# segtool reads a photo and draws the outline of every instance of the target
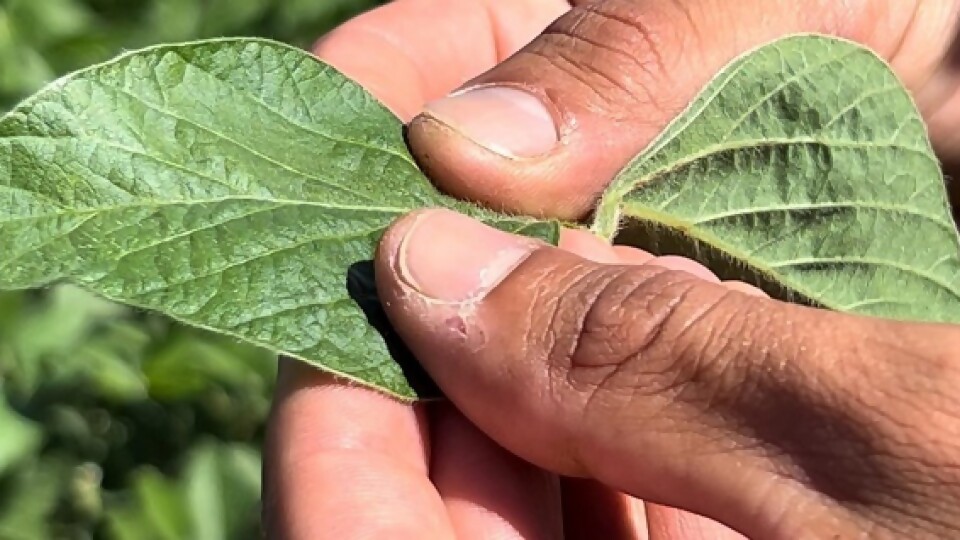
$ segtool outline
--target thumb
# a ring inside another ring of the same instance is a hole
[[[923,359],[950,357],[960,341],[951,327],[903,324],[805,308],[736,292],[686,273],[653,266],[624,266],[595,263],[535,241],[502,233],[448,211],[424,211],[404,218],[385,235],[377,257],[377,285],[390,321],[446,394],[467,417],[502,446],[534,464],[568,476],[592,478],[638,498],[706,515],[755,538],[833,537],[865,529],[875,513],[886,516],[892,508],[929,508],[916,486],[934,486],[937,467],[946,463],[935,448],[917,459],[930,465],[903,464],[902,447],[918,453],[925,439],[903,431],[931,424],[929,412],[951,406],[955,377],[937,373]],[[957,423],[932,429],[956,432]],[[900,392],[904,380],[915,390]]]
[[[674,118],[725,64],[744,51],[788,34],[806,32],[834,34],[865,43],[887,58],[909,86],[915,89],[930,78],[952,37],[956,2],[855,0],[843,2],[816,0],[773,1],[686,0],[599,0],[573,3],[577,5],[516,54],[445,99],[434,102],[408,126],[409,143],[422,168],[449,194],[518,213],[574,219],[583,216],[612,177]],[[921,106],[932,111],[946,97],[922,95]]]

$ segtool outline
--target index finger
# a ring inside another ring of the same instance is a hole
[[[322,373],[292,361],[283,361],[269,430],[265,460],[265,524],[273,537],[293,539],[375,535],[388,531],[391,538],[453,538],[453,532],[442,499],[429,479],[429,441],[426,424],[418,410],[363,388],[347,386]],[[359,16],[319,40],[314,53],[358,82],[406,121],[419,112],[424,102],[438,98],[519,48],[569,7],[564,0],[525,0],[506,3],[489,0],[400,0]]]
[[[347,385],[298,361],[282,360],[266,446],[264,480],[264,522],[269,537],[289,540],[308,539],[371,537],[445,539],[454,537],[444,504],[428,477],[429,451],[426,423],[413,405],[402,403],[371,390]]]
[[[486,71],[519,49],[570,8],[566,0],[514,0],[507,2],[496,0],[398,0],[354,18],[320,39],[313,49],[317,55],[350,76],[381,100],[406,123],[419,113],[426,102],[442,97],[472,78]]]

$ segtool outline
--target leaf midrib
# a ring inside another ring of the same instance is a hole
[[[345,192],[362,200],[366,200],[372,203],[376,202],[374,198],[369,195],[330,182],[318,176],[302,171],[265,154],[208,126],[203,125],[196,121],[174,113],[150,102],[124,89],[98,81],[91,81],[97,84],[117,91],[142,104],[149,109],[174,119],[185,123],[210,134],[248,153],[254,157],[285,170],[294,175],[313,180],[324,186],[337,191]],[[330,139],[343,144],[352,144],[346,141]],[[364,148],[370,150],[370,147],[360,145]],[[297,124],[288,121],[292,126]]]
[[[772,148],[796,145],[819,145],[831,148],[852,148],[856,149],[885,148],[900,149],[920,156],[936,164],[928,152],[923,149],[897,143],[893,141],[882,143],[871,143],[855,141],[842,141],[809,137],[788,138],[745,139],[728,144],[716,144],[706,147],[702,150],[688,155],[681,159],[675,160],[645,173],[635,182],[623,188],[618,195],[620,199],[641,187],[645,186],[662,177],[668,175],[695,163],[726,152],[739,151],[753,149]],[[630,174],[628,170],[620,174]]]
[[[61,212],[46,213],[34,216],[23,216],[12,219],[0,220],[0,225],[24,221],[37,220],[68,216],[69,217],[128,210],[159,208],[174,206],[186,206],[235,202],[250,202],[264,204],[274,204],[278,207],[287,206],[307,206],[331,210],[346,211],[360,213],[376,213],[397,215],[411,212],[418,208],[362,206],[328,203],[317,201],[282,199],[276,199],[254,196],[239,195],[234,196],[215,198],[153,201],[155,200],[141,200],[128,204],[105,206],[86,209],[78,209],[68,208]],[[503,218],[519,221],[524,220],[507,216]]]
[[[952,233],[956,232],[956,226],[940,220],[913,207],[872,201],[844,201],[840,202],[789,204],[778,206],[754,207],[720,212],[704,216],[699,216],[690,222],[698,227],[710,222],[755,214],[798,211],[807,210],[821,210],[849,208],[854,209],[865,209],[898,213],[910,215],[934,224]],[[662,206],[660,210],[665,210],[666,206]]]
[[[772,269],[779,268],[788,268],[806,265],[823,264],[849,265],[880,266],[894,268],[907,274],[911,274],[936,285],[960,300],[960,292],[948,283],[933,275],[891,260],[868,257],[849,256],[823,257],[814,256],[777,262],[765,266]]]
[[[287,244],[267,251],[219,266],[202,274],[191,275],[188,279],[164,284],[162,287],[137,291],[131,294],[130,298],[138,298],[207,278],[220,275],[229,270],[263,259],[275,256],[288,251],[295,250],[315,242],[320,242],[336,238],[351,238],[367,236],[383,230],[387,226],[377,226],[353,231],[348,234],[339,235],[329,234],[317,234],[298,239]],[[118,266],[129,256],[163,245],[164,241],[140,248],[119,255],[116,260]],[[102,281],[105,276],[95,281]]]
[[[786,286],[784,282],[777,274],[771,266],[758,261],[753,257],[721,241],[705,229],[680,218],[666,219],[657,211],[649,207],[628,203],[623,205],[623,212],[628,217],[665,227],[690,237],[695,241],[705,244],[718,251],[725,253],[770,280]],[[960,291],[949,284],[919,271],[908,267],[902,267],[889,261],[878,260],[879,264],[891,267],[930,281],[960,300]],[[836,306],[820,300],[805,287],[800,284],[793,282],[787,287],[809,300],[816,302],[829,309],[838,310],[841,306]],[[676,227],[681,223],[687,227]]]

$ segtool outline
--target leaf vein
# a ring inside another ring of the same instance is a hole
[[[824,264],[825,265],[842,266],[851,265],[889,267],[908,274],[914,275],[933,284],[949,293],[956,298],[960,300],[960,292],[952,285],[938,277],[894,261],[864,257],[847,257],[809,257],[769,263],[770,268],[783,268],[808,266]]]
[[[744,112],[718,140],[725,141],[742,126],[746,119],[759,110],[761,106],[769,101],[770,99],[789,85],[825,66],[838,62],[854,54],[854,51],[847,51],[843,54],[831,57],[824,61],[806,65],[788,78],[784,79],[776,86],[765,95],[761,97]]]
[[[236,90],[241,97],[258,105],[282,119],[290,125],[311,134],[336,142],[365,148],[371,150],[388,154],[410,165],[415,165],[411,158],[403,153],[393,148],[377,146],[361,141],[335,136],[297,122],[252,94],[234,86],[216,73],[189,62],[181,54],[181,58],[191,66],[203,72]],[[295,86],[299,87],[299,81],[295,81]],[[320,67],[327,69],[325,65]]]
[[[297,249],[312,243],[326,240],[356,238],[367,236],[385,230],[387,224],[380,226],[353,231],[349,233],[336,235],[325,232],[308,237],[280,247],[226,264],[200,274],[189,276],[183,280],[170,283],[166,283],[159,287],[140,291],[132,292],[131,297],[136,298],[182,286],[203,279],[221,274],[229,270],[257,261],[274,257],[279,254]]]
[[[829,140],[810,137],[796,137],[794,138],[781,138],[749,139],[736,142],[732,144],[717,144],[709,146],[700,151],[680,159],[668,163],[643,174],[640,180],[632,184],[631,191],[661,176],[675,172],[703,159],[707,159],[726,152],[776,147],[815,145],[833,148],[847,148],[860,149],[883,148],[899,149],[922,157],[926,160],[934,162],[934,158],[923,149],[894,142],[883,143]]]
[[[58,240],[68,237],[93,218],[95,216],[86,216],[70,227],[70,229],[61,234],[56,235],[52,235],[38,244],[32,246],[28,249],[23,251],[17,252],[5,258],[0,265],[0,270],[4,270],[8,268],[15,262],[21,259],[28,254],[37,252],[48,246]]]
[[[698,217],[693,220],[694,224],[699,225],[731,218],[764,213],[789,212],[807,210],[856,209],[865,209],[904,214],[919,218],[932,223],[952,233],[956,233],[956,227],[922,211],[911,207],[888,203],[865,201],[844,201],[842,202],[812,203],[788,204],[784,205],[739,209]]]
[[[210,134],[247,152],[252,156],[258,158],[279,168],[287,171],[294,175],[313,180],[320,184],[328,187],[335,191],[339,191],[372,203],[376,202],[373,198],[366,194],[333,183],[311,174],[305,172],[279,161],[240,142],[212,128],[203,125],[191,119],[181,116],[150,102],[139,96],[119,87],[109,85],[100,81],[95,81],[104,87],[112,89],[127,96],[160,114],[166,115]]]

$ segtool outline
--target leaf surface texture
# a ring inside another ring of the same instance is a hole
[[[910,96],[888,66],[870,51],[841,39],[804,35],[785,38],[748,53],[726,67],[682,114],[637,158],[620,173],[601,202],[593,229],[610,239],[619,232],[626,241],[661,253],[675,252],[701,260],[724,277],[748,280],[778,297],[844,311],[897,319],[960,322],[960,262],[956,227],[951,216],[939,163],[931,148],[924,123]]]
[[[368,262],[385,228],[401,215],[422,207],[453,207],[500,228],[556,241],[557,224],[495,214],[441,195],[420,172],[405,148],[400,121],[355,83],[303,51],[261,39],[234,39],[155,47],[130,54],[59,80],[13,110],[0,124],[0,288],[29,288],[67,279],[116,301],[162,312],[181,321],[246,340],[408,399],[417,396],[399,365],[393,360],[384,337],[369,321],[356,294],[371,296],[373,280]],[[368,289],[352,292],[347,281]]]

